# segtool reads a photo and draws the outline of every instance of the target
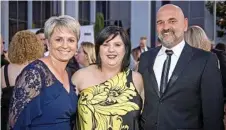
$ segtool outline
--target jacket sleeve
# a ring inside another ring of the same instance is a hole
[[[138,72],[142,74],[146,69],[148,65],[147,54],[148,53],[144,53],[142,54],[141,54],[138,68]]]
[[[223,130],[223,89],[221,80],[221,76],[220,71],[218,66],[218,62],[216,57],[214,54],[210,54],[202,74],[201,81],[201,98],[202,104],[203,120],[204,130]]]

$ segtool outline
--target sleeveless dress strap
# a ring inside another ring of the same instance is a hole
[[[10,87],[8,75],[8,65],[10,64],[6,64],[4,68],[4,75],[5,79],[6,87]]]
[[[129,73],[127,77],[127,84],[126,82],[127,86],[130,86],[130,82],[133,82],[132,75],[132,70],[130,68]]]

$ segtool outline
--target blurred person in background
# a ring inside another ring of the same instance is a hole
[[[0,50],[1,48],[1,56],[3,54],[4,50],[4,44],[2,36],[0,34],[0,40],[1,44],[0,48],[1,46]]]
[[[86,67],[88,66],[96,63],[95,47],[96,46],[92,43],[88,42],[82,42],[75,57],[76,57],[77,62],[78,62],[81,67]]]
[[[71,77],[76,71],[80,69],[80,67],[74,55],[69,61],[66,67],[66,69],[68,73],[69,77]]]
[[[31,31],[23,30],[25,31],[20,31],[16,33],[13,37],[11,42],[9,46],[8,54],[10,62],[10,64],[7,64],[1,68],[1,85],[3,93],[2,98],[1,105],[2,103],[2,112],[1,117],[2,121],[1,125],[2,130],[6,130],[7,128],[8,114],[9,106],[9,102],[12,95],[13,88],[14,88],[17,77],[21,72],[24,68],[26,66],[31,62],[39,58],[43,57],[44,51],[44,46],[39,39],[38,40],[34,33],[30,32]]]
[[[147,46],[147,37],[143,36],[144,37],[140,37],[140,42],[138,47],[137,47],[133,49],[137,49],[141,51],[139,52],[142,53],[147,51],[151,48]]]
[[[10,128],[14,130],[71,130],[73,124],[71,122],[75,114],[77,106],[77,102],[78,98],[75,91],[75,86],[71,82],[70,78],[67,73],[66,68],[68,62],[74,55],[77,50],[77,44],[80,37],[80,25],[77,20],[70,16],[65,15],[57,17],[50,17],[45,23],[45,36],[48,41],[49,45],[49,55],[33,62],[28,65],[24,69],[18,77],[17,80],[10,105],[9,116],[9,120]]]
[[[7,64],[9,64],[8,58],[7,56],[6,58],[7,54],[8,53],[4,52],[4,42],[2,37],[0,33],[0,37],[1,47],[0,45],[1,49],[1,67]]]
[[[206,51],[211,51],[217,55],[218,61],[219,61],[219,65],[221,72],[222,80],[224,95],[224,105],[226,102],[226,58],[225,45],[223,44],[217,45],[216,48],[218,45],[218,49],[213,49],[211,50],[212,46],[211,43],[212,43],[207,36],[205,32],[201,27],[197,26],[190,26],[186,32],[185,33],[185,41],[192,46]],[[226,125],[226,118],[224,118],[224,125]],[[225,105],[224,111],[226,112],[226,107]]]
[[[215,49],[219,50],[224,51],[226,50],[226,45],[223,43],[218,43],[215,47]]]
[[[221,73],[222,77],[222,79],[224,90],[224,122],[225,130],[226,130],[226,57],[225,44],[221,43],[218,43],[214,49],[212,49],[212,52],[216,54],[218,58],[220,66]]]
[[[138,49],[140,48],[136,48],[134,49],[133,49],[131,53],[132,53],[132,57],[133,57],[135,63],[135,67],[134,71],[138,71],[138,67],[141,53],[142,52]]]
[[[72,78],[72,82],[77,86],[77,88],[80,93],[80,97],[78,103],[78,111],[77,130],[116,130],[125,129],[138,130],[140,116],[143,104],[143,81],[141,75],[137,72],[135,72],[130,69],[129,68],[131,52],[131,44],[128,36],[126,32],[121,27],[115,26],[108,26],[102,30],[98,35],[95,41],[95,47],[96,55],[97,59],[96,64],[89,66],[79,70],[74,74]]]
[[[46,40],[44,33],[44,29],[42,28],[40,29],[36,32],[36,36],[41,40],[44,45],[45,49],[44,48],[45,52],[44,55],[47,56],[49,55],[49,53],[48,49],[49,51],[48,46],[48,40]]]
[[[185,33],[185,41],[190,45],[193,47],[201,49],[207,51],[211,51],[211,42],[207,36],[205,32],[201,27],[197,26],[190,26]]]

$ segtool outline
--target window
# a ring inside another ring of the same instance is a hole
[[[81,25],[89,25],[90,23],[90,2],[88,1],[79,1],[79,21]]]
[[[12,36],[17,32],[21,30],[27,29],[27,1],[9,1],[9,41],[11,41]]]
[[[105,26],[106,26],[110,25],[111,21],[109,21],[110,16],[109,15],[109,11],[110,7],[109,9],[110,4],[109,1],[96,1],[96,13],[100,12],[103,13],[104,17],[105,23],[104,22]]]
[[[45,21],[51,16],[53,15],[52,12],[53,14],[52,7],[52,2],[50,1],[32,1],[33,9],[33,28],[43,28],[44,26]]]

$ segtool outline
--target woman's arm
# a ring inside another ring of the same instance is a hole
[[[135,86],[143,101],[143,105],[144,105],[145,96],[144,95],[144,90],[143,79],[140,73],[138,72],[134,72],[133,70],[132,78],[133,76],[133,81]],[[143,106],[142,107],[143,110]]]
[[[41,77],[40,70],[36,69],[33,67],[26,67],[17,78],[14,90],[12,96],[10,104],[9,113],[9,122],[10,128],[12,128],[15,130],[29,130],[28,126],[32,123],[32,119],[37,116],[40,115],[41,112],[40,99],[39,95],[41,91],[42,85],[42,81]]]

